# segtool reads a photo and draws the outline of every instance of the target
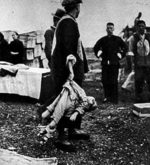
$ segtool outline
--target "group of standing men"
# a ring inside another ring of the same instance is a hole
[[[134,33],[133,33],[128,40],[128,44],[124,42],[121,38],[113,35],[114,28],[114,24],[112,23],[107,23],[107,29],[106,27],[107,34],[108,35],[102,38],[96,43],[94,47],[94,51],[98,58],[101,57],[102,59],[102,80],[104,91],[104,93],[105,97],[104,102],[108,102],[117,103],[118,101],[118,71],[120,66],[119,61],[126,56],[128,58],[127,56],[131,57],[132,69],[133,69],[135,74],[134,78],[135,86],[135,103],[137,103],[146,102],[143,98],[143,92],[144,84],[147,83],[149,93],[150,91],[150,35],[146,30],[146,24],[144,20],[142,20],[138,19],[136,22],[135,29]]]
[[[48,59],[51,70],[54,83],[54,97],[52,98],[44,105],[45,107],[51,103],[61,91],[64,83],[68,80],[74,80],[78,85],[82,87],[82,83],[84,78],[84,73],[88,72],[88,67],[85,53],[80,39],[80,35],[76,19],[79,15],[80,11],[80,5],[82,2],[82,0],[63,0],[62,3],[64,10],[58,9],[54,15],[54,27],[51,27],[51,30],[46,31],[45,35],[46,43],[45,51]],[[128,52],[128,47],[124,41],[119,37],[113,34],[114,30],[114,24],[109,21],[106,26],[107,35],[98,40],[94,46],[94,51],[97,58],[102,57],[102,81],[105,95],[104,102],[111,102],[117,105],[118,101],[118,74],[120,66],[119,61],[126,56],[127,50]],[[150,75],[150,64],[149,49],[150,37],[146,34],[145,29],[146,25],[144,21],[137,21],[137,32],[132,37],[129,43],[129,48],[134,54],[135,78],[135,85],[136,97],[138,97],[141,92],[142,86],[145,78],[150,85],[150,79],[148,75]],[[73,127],[68,127],[72,125],[69,123],[69,119],[63,117],[58,124],[57,131],[58,129],[58,138],[60,142],[66,145],[69,145],[69,142],[64,139],[64,128],[67,127],[69,135],[81,135],[81,137],[88,137],[84,132],[80,133],[75,131],[75,127],[76,128],[80,129],[81,121],[81,117]],[[76,61],[73,67],[71,63],[73,57]]]

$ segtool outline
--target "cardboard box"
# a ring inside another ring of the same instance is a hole
[[[33,60],[34,58],[34,49],[26,49],[26,59],[29,60]]]
[[[138,104],[134,104],[133,107],[133,113],[138,116],[141,117],[150,117],[150,103],[136,103]]]
[[[40,44],[36,44],[35,48],[34,49],[34,57],[38,57],[42,55],[42,45]]]

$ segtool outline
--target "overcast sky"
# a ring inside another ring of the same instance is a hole
[[[80,31],[84,46],[93,46],[97,40],[101,37],[106,34],[105,30],[106,22],[110,21],[115,23],[115,34],[119,34],[123,27],[124,27],[128,24],[133,26],[134,19],[137,15],[140,10],[143,14],[142,18],[147,22],[147,25],[150,25],[150,18],[149,20],[150,12],[150,4],[149,0],[83,0],[83,4],[82,4],[80,16],[77,20],[79,24]],[[0,31],[7,30],[17,30],[19,33],[32,31],[35,30],[46,30],[52,23],[52,18],[51,13],[55,12],[56,9],[61,7],[60,2],[62,0],[0,0]]]

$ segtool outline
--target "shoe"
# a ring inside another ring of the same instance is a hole
[[[76,152],[76,150],[75,146],[70,143],[69,141],[65,140],[59,140],[55,142],[55,146],[59,149],[66,152]]]
[[[71,144],[68,140],[65,132],[63,131],[59,132],[58,133],[57,142],[56,143],[62,146],[70,146]]]
[[[67,140],[58,140],[57,143],[58,145],[66,147],[64,146],[68,147],[66,146],[72,146],[72,144]]]
[[[68,134],[68,138],[70,139],[79,140],[81,139],[84,140],[89,140],[90,136],[88,134],[81,130],[72,130],[74,131],[70,131]]]

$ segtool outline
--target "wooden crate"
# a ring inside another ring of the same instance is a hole
[[[134,104],[133,107],[133,113],[138,116],[141,117],[150,117],[150,103],[136,103],[138,104]]]

